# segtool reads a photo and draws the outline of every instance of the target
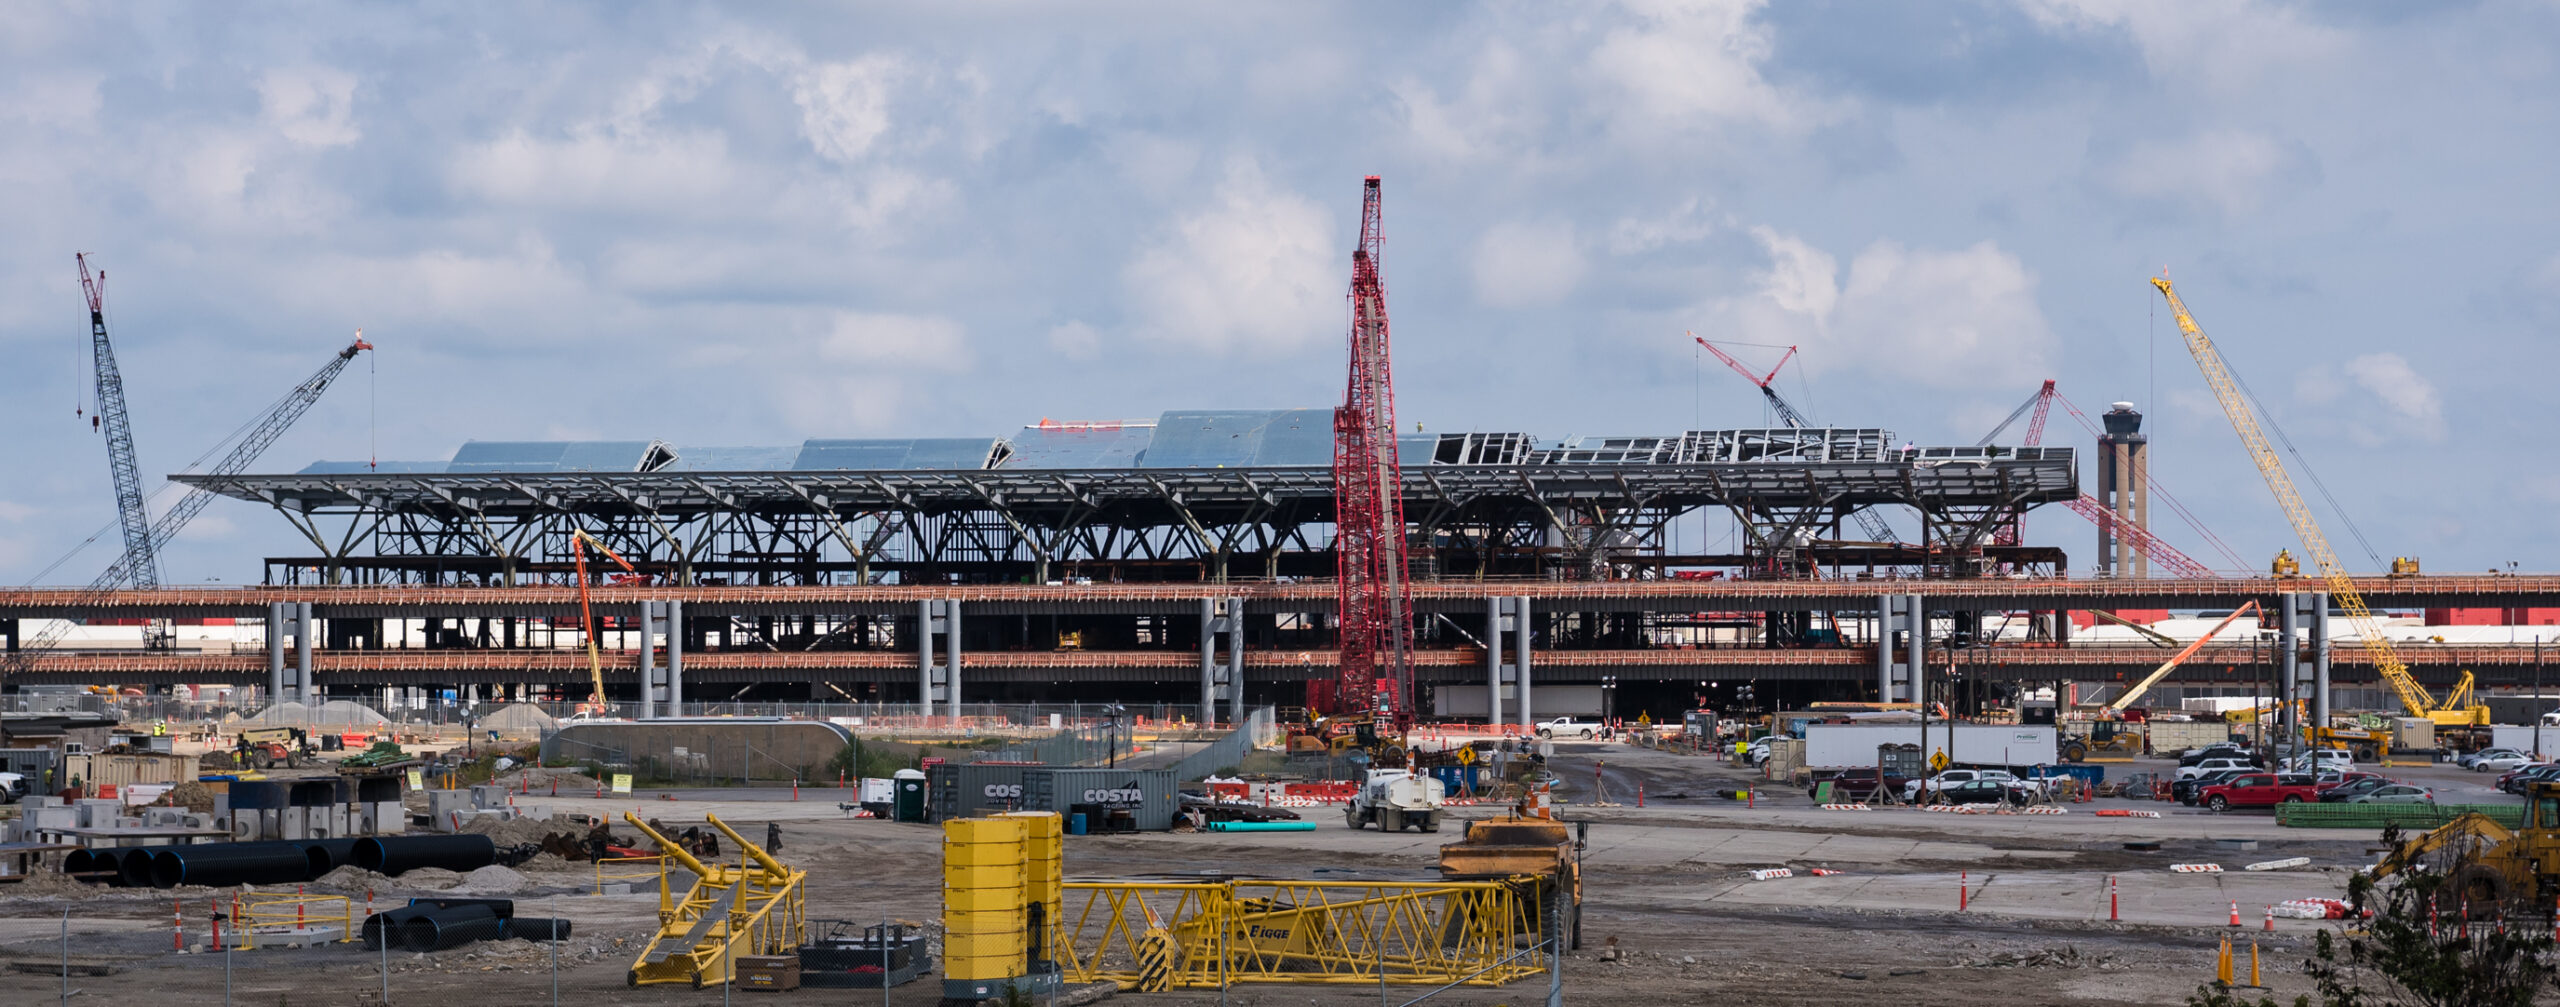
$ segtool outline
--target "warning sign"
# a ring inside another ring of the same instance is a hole
[[[631,792],[633,781],[632,774],[624,773],[616,773],[611,777],[611,790],[615,793],[626,794]]]

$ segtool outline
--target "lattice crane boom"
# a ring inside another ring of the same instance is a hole
[[[1804,429],[1814,426],[1807,418],[1774,390],[1773,381],[1778,372],[1798,351],[1797,347],[1789,346],[1776,364],[1764,375],[1756,373],[1714,344],[1691,332],[1693,340],[1759,389],[1775,412],[1791,428]],[[1890,544],[1898,541],[1891,529],[1880,517],[1867,508],[1851,512],[1851,517],[1874,542]]]
[[[104,433],[124,546],[120,577],[129,578],[136,588],[150,588],[158,586],[158,571],[149,518],[145,505],[122,380],[103,314],[105,275],[102,270],[93,277],[82,253],[74,253],[91,322],[94,380],[97,411],[93,423]]]
[[[2369,658],[2412,716],[2436,718],[2436,714],[2454,712],[2440,705],[2412,675],[2380,628],[2349,572],[2345,570],[2297,489],[2220,353],[2189,312],[2168,278],[2156,276],[2151,282],[2166,299],[2184,341],[2231,423],[2324,579],[2333,603],[2345,608]]]
[[[1389,716],[1400,733],[1412,725],[1412,619],[1392,383],[1390,333],[1381,265],[1382,226],[1380,178],[1364,179],[1361,227],[1348,297],[1350,313],[1348,380],[1343,404],[1335,413],[1334,476],[1340,651],[1335,700],[1341,712]]]
[[[206,472],[213,476],[226,476],[241,473],[290,428],[322,397],[329,386],[347,367],[357,354],[373,348],[358,331],[356,338],[316,372],[289,391],[251,425],[228,453]],[[154,553],[167,545],[187,524],[219,495],[211,489],[196,485],[152,524],[151,537]],[[112,567],[105,576],[119,579],[123,571]]]

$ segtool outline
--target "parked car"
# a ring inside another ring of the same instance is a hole
[[[1746,756],[1751,765],[1758,766],[1766,763],[1770,757],[1770,745],[1774,736],[1768,736],[1764,735],[1750,743],[1746,750]]]
[[[2325,771],[2314,775],[2315,785],[2324,790],[2349,783],[2370,779],[2381,779],[2380,774],[2363,771],[2343,772]]]
[[[2235,777],[2256,770],[2243,768],[2218,770],[2198,776],[2175,780],[2172,785],[2171,796],[2182,804],[2191,807],[2198,805],[2200,792],[2204,787],[2224,783]]]
[[[2031,800],[2031,793],[2015,784],[2023,781],[1985,778],[1952,783],[1932,791],[1934,802],[1953,804],[2005,804],[2022,805]]]
[[[2280,803],[2297,803],[2317,800],[2316,787],[2308,778],[2261,772],[2238,775],[2227,782],[2202,789],[2199,796],[2200,803],[2216,811],[2224,811],[2234,807],[2271,807]]]
[[[2191,766],[2206,759],[2219,758],[2237,758],[2249,761],[2254,768],[2257,764],[2255,754],[2250,750],[2236,745],[2224,743],[2189,750],[2180,754],[2179,763],[2180,767]]]
[[[1906,802],[1921,803],[1924,796],[1960,783],[1987,780],[1999,781],[2008,786],[2033,790],[2035,785],[2019,779],[2009,771],[1993,769],[1949,769],[1927,779],[1907,781],[1903,789],[1903,797]]]
[[[1542,737],[1592,739],[1606,732],[1607,725],[1598,721],[1579,721],[1571,717],[1558,717],[1536,724],[1536,734]]]
[[[2533,764],[2534,760],[2524,753],[2511,749],[2490,749],[2462,756],[2457,762],[2460,766],[2480,772],[2505,771]]]
[[[2560,763],[2541,763],[2520,768],[2503,774],[2496,783],[2497,788],[2504,792],[2522,795],[2528,783],[2547,781],[2560,774]]]
[[[2353,754],[2346,749],[2332,748],[2322,748],[2299,754],[2285,760],[2280,768],[2296,772],[2351,771],[2354,765]]]
[[[2432,792],[2426,788],[2404,784],[2391,784],[2376,788],[2366,793],[2350,799],[2349,803],[2366,804],[2377,803],[2400,804],[2434,804]]]
[[[2381,787],[2393,785],[2397,782],[2380,776],[2367,776],[2322,789],[2318,792],[2318,801],[2325,803],[2342,803],[2363,795]]]
[[[29,795],[29,783],[23,774],[11,772],[0,772],[0,803],[16,803]]]
[[[2186,779],[2222,770],[2249,770],[2258,768],[2245,759],[2229,757],[2204,759],[2196,764],[2181,766],[2177,771],[2179,779]]]

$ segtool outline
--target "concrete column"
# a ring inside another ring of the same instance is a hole
[[[1893,632],[1895,627],[1896,596],[1884,595],[1878,598],[1876,614],[1876,668],[1878,679],[1878,702],[1889,703],[1893,701],[1895,660]]]
[[[639,675],[639,704],[636,720],[652,720],[658,717],[659,677],[651,636],[658,617],[658,606],[656,602],[643,601],[640,606],[638,623]]]
[[[683,604],[679,599],[665,602],[668,628],[667,700],[669,716],[683,716],[683,655],[685,642],[684,631]]]
[[[2271,655],[2278,681],[2278,694],[2274,697],[2279,703],[2276,717],[2278,727],[2286,739],[2296,737],[2300,726],[2291,706],[2291,701],[2302,697],[2298,671],[2300,664],[2300,643],[2298,635],[2301,629],[2300,608],[2293,593],[2283,593],[2277,600],[2277,638]]]
[[[919,713],[921,717],[930,718],[934,706],[935,669],[933,640],[936,602],[929,600],[917,601],[917,634],[919,685]]]
[[[2326,592],[2314,592],[2308,596],[2313,606],[2310,615],[2314,672],[2314,684],[2310,708],[2310,715],[2315,726],[2328,726],[2331,713],[2331,641],[2329,629],[2330,599]]]
[[[1502,689],[1504,684],[1503,633],[1504,599],[1498,596],[1486,598],[1487,625],[1486,633],[1488,688],[1488,725],[1498,726],[1504,723],[1504,705]]]
[[[1242,728],[1245,718],[1245,642],[1244,638],[1245,604],[1241,596],[1227,600],[1228,612],[1227,639],[1228,651],[1229,725],[1234,728]]]
[[[1214,681],[1214,653],[1217,640],[1216,603],[1212,598],[1203,597],[1198,600],[1199,636],[1199,680],[1201,696],[1199,717],[1203,728],[1213,728],[1217,719],[1217,699]]]
[[[1907,663],[1905,689],[1911,702],[1917,703],[1922,701],[1925,664],[1925,647],[1928,624],[1927,612],[1921,596],[1914,594],[1905,597],[1907,626]]]
[[[956,728],[962,723],[962,674],[963,660],[962,627],[962,603],[958,598],[946,599],[946,621],[947,629],[946,652],[948,657],[947,682],[947,697],[951,724]]]
[[[296,603],[297,681],[297,698],[308,706],[317,703],[313,672],[313,652],[316,648],[318,635],[315,631],[314,607],[311,602]]]
[[[287,691],[284,654],[285,612],[290,603],[277,602],[271,604],[266,615],[265,628],[268,657],[268,703],[272,705],[285,701]]]
[[[1531,622],[1531,599],[1527,596],[1517,596],[1512,598],[1515,620],[1513,649],[1518,693],[1519,724],[1534,739],[1535,723],[1532,702],[1533,694]]]

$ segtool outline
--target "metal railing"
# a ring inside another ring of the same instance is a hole
[[[652,878],[657,879],[662,890],[666,887],[666,859],[663,855],[599,858],[593,862],[595,871],[595,895],[604,895],[603,886],[609,881],[633,881]],[[627,864],[646,863],[655,865],[654,869],[642,871],[620,870],[609,872],[604,869],[607,864]]]

